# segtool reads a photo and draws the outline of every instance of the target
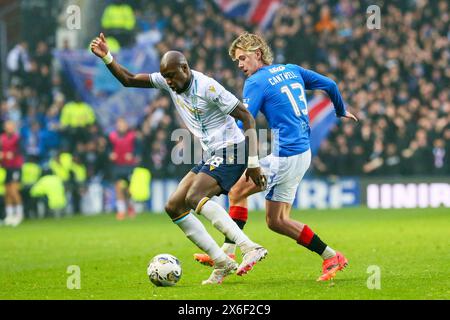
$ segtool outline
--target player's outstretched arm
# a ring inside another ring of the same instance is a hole
[[[243,127],[245,132],[249,139],[249,150],[248,167],[246,173],[247,182],[250,177],[255,184],[263,190],[266,188],[267,184],[266,178],[262,172],[259,164],[258,155],[258,144],[256,130],[256,123],[254,118],[243,104],[239,102],[239,104],[233,111],[230,115],[236,119],[242,121]]]
[[[99,36],[92,41],[90,46],[91,50],[95,55],[103,60],[112,74],[121,82],[123,86],[127,87],[148,88],[155,88],[151,82],[149,74],[133,74],[114,60],[110,52],[108,47],[107,42],[103,33],[102,32]]]
[[[338,88],[337,84],[331,79],[316,72],[299,67],[300,71],[305,83],[305,89],[310,90],[324,90],[328,95],[332,101],[335,107],[337,116],[339,117],[352,119],[357,122],[359,120],[353,114],[346,110],[343,100]]]

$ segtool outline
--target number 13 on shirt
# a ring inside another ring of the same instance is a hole
[[[306,116],[308,115],[307,103],[305,93],[303,87],[300,83],[294,83],[289,86],[288,85],[284,86],[281,88],[281,92],[287,95],[295,113],[298,117],[300,117],[302,113]],[[295,91],[296,90],[300,90],[300,94],[298,98],[303,104],[304,108],[300,110],[299,106],[294,96],[293,91]]]

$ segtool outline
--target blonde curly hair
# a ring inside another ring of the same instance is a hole
[[[249,33],[244,31],[239,37],[234,40],[229,49],[229,55],[234,62],[236,60],[235,53],[237,49],[240,49],[247,52],[254,52],[260,49],[261,53],[261,57],[262,61],[265,65],[271,65],[273,61],[273,54],[271,49],[268,45],[264,38],[258,35]]]

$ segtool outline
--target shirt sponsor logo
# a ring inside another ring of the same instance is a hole
[[[276,67],[269,69],[269,72],[273,73],[277,73],[285,70],[285,67],[283,66],[279,66],[277,67]]]

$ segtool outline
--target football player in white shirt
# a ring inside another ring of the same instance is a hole
[[[210,157],[207,161],[203,161],[184,177],[166,205],[166,212],[183,231],[189,239],[212,258],[215,268],[209,278],[202,284],[212,284],[221,283],[226,276],[236,271],[238,275],[246,274],[259,261],[267,255],[267,250],[249,239],[230,217],[225,209],[210,199],[214,196],[227,193],[244,172],[261,188],[266,188],[266,179],[259,165],[257,150],[257,142],[254,118],[239,100],[214,80],[199,72],[191,70],[183,54],[176,51],[169,51],[161,58],[160,73],[146,74],[133,74],[116,62],[109,51],[105,37],[103,33],[91,42],[91,51],[103,60],[112,74],[126,87],[153,88],[167,90],[186,125],[192,133],[200,139],[203,149]],[[192,212],[203,215],[216,228],[240,247],[243,254],[243,262],[239,265],[225,254],[206,230],[202,223]],[[249,138],[248,159],[240,160],[245,144],[245,138],[236,124],[235,119],[241,120]]]

